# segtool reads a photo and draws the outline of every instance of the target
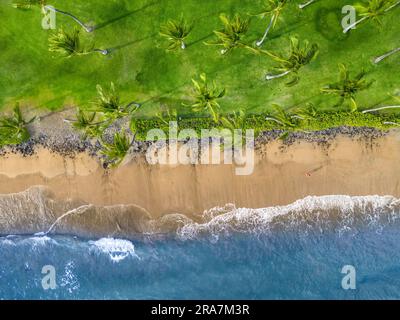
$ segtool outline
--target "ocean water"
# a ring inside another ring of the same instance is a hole
[[[323,197],[309,197],[288,206],[258,209],[235,208],[231,205],[206,211],[201,222],[187,221],[174,231],[140,233],[124,239],[109,237],[95,239],[53,234],[41,235],[5,235],[0,238],[0,299],[390,299],[400,299],[400,201],[392,197],[371,196],[367,197],[327,196]],[[42,268],[47,265],[54,266],[56,288],[45,290],[42,285]],[[342,286],[342,279],[347,275],[341,272],[345,265],[354,266],[356,288],[345,290]]]

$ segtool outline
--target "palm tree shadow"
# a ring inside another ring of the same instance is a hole
[[[269,39],[271,40],[276,39],[282,36],[292,32],[305,25],[309,22],[305,21],[300,21],[293,24],[289,27],[286,28],[282,31],[281,32],[272,34],[270,38]]]
[[[119,16],[112,19],[99,24],[95,26],[94,25],[94,30],[98,30],[103,28],[113,23],[117,22],[130,16],[146,9],[157,4],[157,2],[152,2],[138,9],[131,11],[129,11]]]
[[[112,53],[116,51],[120,50],[129,46],[131,46],[151,38],[154,36],[152,35],[149,36],[144,38],[143,38],[131,41],[114,47],[108,48],[107,49],[109,53]]]
[[[213,35],[214,35],[213,31],[212,33],[210,33],[203,37],[188,44],[187,43],[187,47],[190,47],[194,45],[207,39]]]

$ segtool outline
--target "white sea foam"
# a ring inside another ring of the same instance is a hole
[[[60,286],[67,290],[70,294],[77,290],[79,290],[80,286],[80,284],[77,276],[75,272],[75,264],[72,260],[66,264],[66,265],[64,269],[64,273],[61,278]]]
[[[110,238],[102,238],[96,241],[89,241],[89,244],[93,246],[101,252],[107,254],[113,262],[119,262],[125,259],[130,256],[132,257],[139,258],[137,254],[135,253],[135,249],[133,243],[127,240]]]
[[[240,208],[235,208],[230,205],[223,207],[219,207],[208,210],[203,213],[203,223],[192,222],[185,225],[178,230],[178,236],[182,239],[193,239],[202,234],[210,235],[214,238],[222,234],[228,234],[232,232],[254,232],[256,233],[265,232],[278,225],[281,227],[292,227],[296,226],[309,227],[318,227],[322,229],[325,226],[332,225],[336,226],[339,230],[351,229],[356,221],[363,221],[371,225],[384,221],[392,221],[400,217],[400,200],[390,196],[359,196],[332,195],[328,196],[310,196],[286,206],[279,206],[256,209]]]
[[[57,243],[56,240],[53,239],[47,236],[35,236],[22,240],[33,246],[33,247],[44,246],[50,243]]]

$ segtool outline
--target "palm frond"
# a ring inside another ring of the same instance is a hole
[[[73,128],[83,133],[84,138],[88,137],[92,138],[96,137],[100,137],[106,128],[109,124],[109,122],[105,120],[98,120],[96,112],[87,112],[77,107],[76,115],[76,119],[71,121],[67,120],[67,121],[72,123]]]
[[[30,136],[27,126],[34,121],[35,121],[36,117],[31,118],[30,120],[26,121],[23,116],[20,108],[18,103],[14,108],[11,116],[0,118],[0,145],[13,144],[19,144],[28,140]]]
[[[297,84],[299,80],[297,73],[301,68],[309,64],[312,60],[316,58],[319,50],[317,44],[310,45],[308,41],[304,41],[302,46],[296,37],[292,37],[290,40],[289,54],[287,57],[278,54],[265,51],[265,53],[273,59],[277,64],[274,68],[274,72],[267,74],[267,80],[269,80],[285,76],[289,74],[293,74],[293,78],[285,85],[290,86]]]
[[[231,114],[224,116],[220,116],[220,122],[223,127],[233,130],[236,129],[242,129],[244,126],[246,119],[247,116],[244,110],[241,110],[234,112]]]
[[[352,111],[356,111],[358,108],[356,101],[356,96],[358,92],[368,89],[372,85],[373,81],[367,81],[365,78],[366,74],[364,70],[360,72],[352,78],[346,66],[340,63],[339,68],[339,81],[335,83],[329,84],[320,90],[324,93],[336,95],[340,98],[340,104],[343,104],[345,101],[349,105]]]
[[[16,0],[12,1],[12,6],[19,9],[29,9],[35,6],[43,6],[47,3],[46,2],[45,0]]]
[[[240,15],[236,14],[232,19],[221,13],[220,19],[224,27],[222,30],[214,31],[215,36],[218,38],[214,41],[205,42],[206,45],[220,46],[224,48],[221,51],[222,54],[226,54],[235,48],[243,48],[248,49],[255,53],[259,53],[261,51],[247,44],[243,41],[248,30],[249,29],[250,21],[249,19],[242,18]]]
[[[107,162],[111,167],[115,167],[119,165],[124,159],[128,152],[132,142],[128,135],[123,131],[115,133],[113,139],[113,143],[102,141],[102,148],[101,152],[105,157]]]
[[[218,111],[220,107],[218,100],[224,97],[226,93],[226,89],[219,89],[214,81],[210,86],[204,73],[200,75],[200,81],[192,79],[194,89],[192,95],[195,101],[191,104],[186,106],[190,106],[192,110],[196,112],[208,111],[212,116],[215,122],[218,122],[219,116]]]
[[[76,27],[73,31],[69,32],[65,31],[61,29],[54,34],[49,37],[49,51],[58,53],[68,58],[77,55],[87,54],[87,51],[81,46],[80,31]]]
[[[180,20],[169,20],[161,26],[160,31],[160,35],[167,39],[169,44],[166,50],[171,51],[175,50],[179,48],[184,49],[186,48],[185,40],[189,35],[192,29],[192,25],[190,24],[182,17]]]

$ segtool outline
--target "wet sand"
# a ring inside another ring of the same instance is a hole
[[[73,159],[39,148],[34,155],[25,157],[19,154],[10,154],[0,157],[0,195],[21,192],[33,186],[47,186],[60,200],[73,199],[99,206],[133,204],[144,208],[155,218],[166,214],[177,213],[188,215],[198,214],[212,207],[233,203],[237,207],[258,208],[288,204],[310,195],[391,195],[400,198],[400,170],[398,170],[400,155],[400,132],[392,132],[386,135],[372,140],[340,136],[331,141],[329,146],[301,140],[287,147],[280,141],[274,141],[258,147],[255,153],[255,168],[253,174],[248,176],[236,176],[234,165],[149,165],[144,158],[128,162],[116,169],[105,170],[99,161],[85,153],[77,154]]]

